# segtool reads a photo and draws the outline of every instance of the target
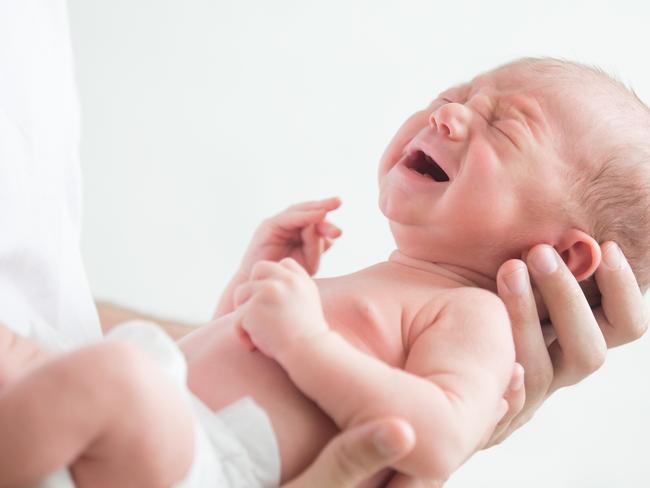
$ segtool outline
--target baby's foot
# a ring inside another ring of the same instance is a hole
[[[36,344],[16,334],[7,327],[0,325],[0,389],[1,389],[16,378],[22,372],[49,357],[50,353],[46,351]]]

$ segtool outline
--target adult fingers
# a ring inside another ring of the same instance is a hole
[[[427,479],[417,479],[400,473],[396,473],[386,486],[386,488],[442,488],[444,485],[444,481]]]
[[[534,409],[545,400],[554,373],[553,368],[544,339],[538,316],[536,303],[533,295],[526,265],[521,260],[509,260],[500,267],[497,276],[497,288],[499,296],[506,306],[512,325],[512,330],[516,354],[516,361],[525,369],[525,409]]]
[[[586,299],[576,280],[552,246],[543,243],[532,248],[527,257],[527,262],[531,276],[540,292],[549,313],[557,338],[548,348],[554,370],[554,374],[549,393],[560,387],[575,384],[596,370],[603,364],[607,347],[602,333]]]
[[[314,463],[303,472],[299,477],[284,485],[284,488],[353,488],[380,470],[389,466],[412,450],[415,444],[415,434],[411,426],[403,420],[392,418],[385,418],[368,423],[341,433],[326,446]]]
[[[512,431],[512,422],[520,413],[524,406],[526,398],[526,393],[523,387],[524,381],[524,369],[520,364],[515,363],[510,383],[504,395],[503,399],[506,403],[506,412],[502,415],[497,415],[497,422],[493,431],[488,437],[485,443],[485,448],[498,444],[508,437]]]
[[[595,310],[595,315],[608,347],[612,347],[627,343],[642,336],[648,328],[649,315],[647,305],[644,300],[632,270],[620,249],[614,242],[609,241],[601,245],[603,259],[601,264],[596,271],[595,278],[601,293],[601,307]]]

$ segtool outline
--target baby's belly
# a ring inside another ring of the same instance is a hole
[[[269,415],[278,441],[282,465],[282,481],[287,480],[298,474],[313,460],[330,438],[338,432],[332,420],[297,389],[277,363],[258,352],[250,352],[243,345],[226,316],[216,324],[207,326],[185,338],[180,345],[188,360],[188,384],[191,390],[211,408],[217,410],[246,395],[251,396]]]

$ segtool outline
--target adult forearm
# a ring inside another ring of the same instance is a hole
[[[148,320],[157,324],[170,336],[176,340],[191,332],[195,327],[189,324],[183,324],[173,321],[166,320],[112,304],[111,303],[98,301],[96,306],[102,330],[104,334],[117,325],[130,320]]]

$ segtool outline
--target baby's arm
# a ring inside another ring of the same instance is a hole
[[[420,333],[411,341],[404,371],[394,368],[358,350],[327,326],[318,302],[294,263],[284,261],[280,264],[266,263],[261,266],[251,285],[241,291],[240,301],[248,302],[240,313],[242,325],[258,348],[278,361],[301,391],[313,400],[344,429],[375,418],[394,416],[403,418],[413,425],[417,436],[416,448],[394,467],[415,477],[446,479],[474,450],[494,425],[499,403],[509,381],[514,361],[514,352],[507,313],[498,298],[484,290],[468,289],[449,292],[447,300],[422,312],[431,314],[422,324]]]

